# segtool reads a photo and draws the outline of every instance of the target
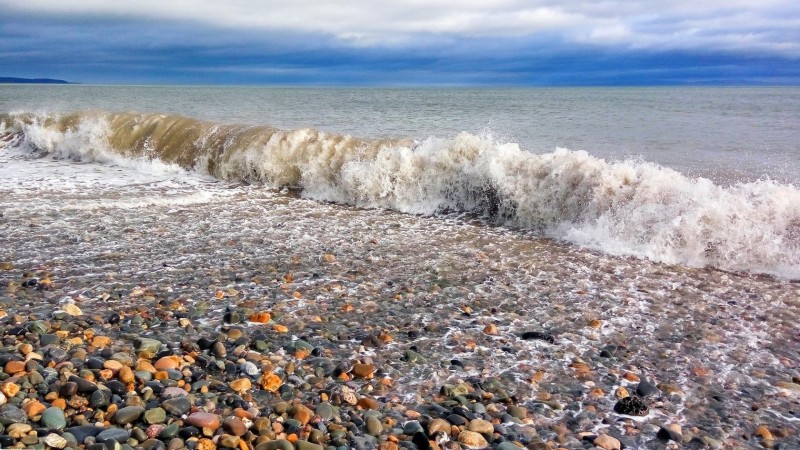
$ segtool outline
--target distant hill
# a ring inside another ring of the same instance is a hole
[[[40,78],[30,79],[26,78],[4,77],[0,77],[0,84],[73,84],[69,82],[64,80],[44,78]]]

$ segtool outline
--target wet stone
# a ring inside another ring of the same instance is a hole
[[[661,391],[657,387],[647,381],[642,379],[637,386],[636,390],[636,394],[642,397],[657,396]]]
[[[130,437],[130,433],[126,430],[121,428],[109,428],[104,430],[97,434],[95,438],[97,442],[103,442],[108,440],[112,440],[118,442],[125,442]]]
[[[125,425],[134,422],[140,418],[145,411],[145,408],[140,406],[129,406],[120,409],[115,413],[114,418],[115,423],[121,425]]]
[[[44,428],[55,430],[61,430],[65,428],[67,424],[65,415],[63,410],[59,408],[55,407],[49,407],[41,414],[40,422]]]
[[[648,414],[648,406],[638,397],[625,397],[617,402],[614,407],[614,411],[620,414],[635,416],[644,416]]]
[[[161,407],[167,412],[171,414],[176,416],[180,416],[188,413],[191,408],[191,403],[189,399],[185,397],[174,397],[176,398],[167,399],[161,403]]]

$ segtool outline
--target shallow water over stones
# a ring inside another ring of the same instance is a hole
[[[40,160],[22,161],[3,156],[0,183],[0,252],[4,342],[2,354],[23,362],[22,344],[30,342],[44,364],[24,368],[23,378],[37,372],[58,386],[58,395],[42,400],[49,407],[64,400],[70,427],[132,424],[146,434],[145,411],[164,408],[150,428],[180,423],[180,432],[164,434],[165,443],[176,437],[197,447],[244,439],[248,446],[293,437],[328,446],[420,446],[426,439],[440,446],[471,448],[483,438],[494,448],[511,441],[579,449],[605,434],[628,447],[677,448],[676,438],[684,445],[741,448],[764,445],[800,446],[800,378],[797,340],[800,284],[764,277],[660,265],[634,259],[612,257],[513,230],[492,227],[464,218],[428,218],[320,203],[249,186],[235,186],[177,173],[151,174],[112,167]],[[18,408],[37,387],[6,371],[1,376],[22,387],[0,410],[0,423],[37,422]],[[220,421],[236,411],[249,431],[240,438],[215,421],[209,434],[186,414],[210,414]],[[629,394],[648,408],[642,414],[624,414],[614,409]],[[129,367],[132,380],[121,381],[121,368],[89,367],[90,356]],[[88,400],[99,387],[110,392],[108,405],[89,407]],[[92,345],[94,335],[109,336],[107,345]],[[82,314],[56,313],[74,303]],[[68,403],[85,396],[88,405]],[[433,419],[445,421],[431,433]],[[164,429],[151,429],[156,439]]]

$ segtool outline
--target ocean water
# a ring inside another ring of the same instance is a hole
[[[373,327],[401,337],[411,327],[435,325],[428,334],[372,352],[349,354],[350,345],[333,346],[342,358],[372,358],[396,379],[391,394],[409,404],[436,394],[439,386],[469,377],[497,378],[546,423],[586,423],[584,431],[641,426],[634,440],[644,449],[661,424],[675,423],[737,449],[757,445],[752,433],[758,423],[787,430],[787,446],[799,445],[797,396],[800,391],[800,326],[800,89],[353,89],[57,86],[0,86],[0,257],[27,271],[48,270],[63,294],[89,305],[109,299],[100,293],[149,290],[190,302],[212,297],[217,289],[233,289],[246,300],[262,303],[308,324],[323,316],[332,334]],[[630,372],[649,379],[666,393],[639,422],[613,415],[616,388],[636,389],[622,374]],[[431,361],[459,359],[460,366],[401,363],[410,343]],[[521,339],[524,330],[553,334],[553,345]],[[491,323],[499,331],[489,336],[483,330]],[[577,419],[591,405],[596,415]]]
[[[304,197],[347,205],[426,215],[471,214],[492,223],[521,229],[615,255],[628,255],[665,263],[776,275],[791,279],[800,277],[800,88],[515,89],[348,89],[60,86],[4,86],[0,88],[0,105],[8,150],[72,160],[93,161],[141,167],[142,161],[153,161],[230,181],[262,183],[270,189],[294,189]]]

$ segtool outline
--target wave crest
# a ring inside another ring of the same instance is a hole
[[[175,116],[86,112],[60,116],[52,115],[18,114],[0,117],[0,146],[59,157],[123,164],[127,161],[151,160],[158,164],[205,172],[225,180],[260,182],[272,188],[292,187],[310,198],[372,208],[386,208],[409,213],[430,215],[454,212],[475,213],[503,224],[533,230],[616,255],[632,255],[666,263],[764,273],[800,279],[800,190],[793,186],[766,180],[724,187],[702,178],[691,179],[675,171],[651,163],[627,161],[610,163],[584,152],[562,149],[539,155],[522,150],[516,143],[499,143],[489,137],[463,133],[449,139],[430,138],[418,143],[407,139],[367,140],[310,129],[280,130],[271,127],[222,124]]]

